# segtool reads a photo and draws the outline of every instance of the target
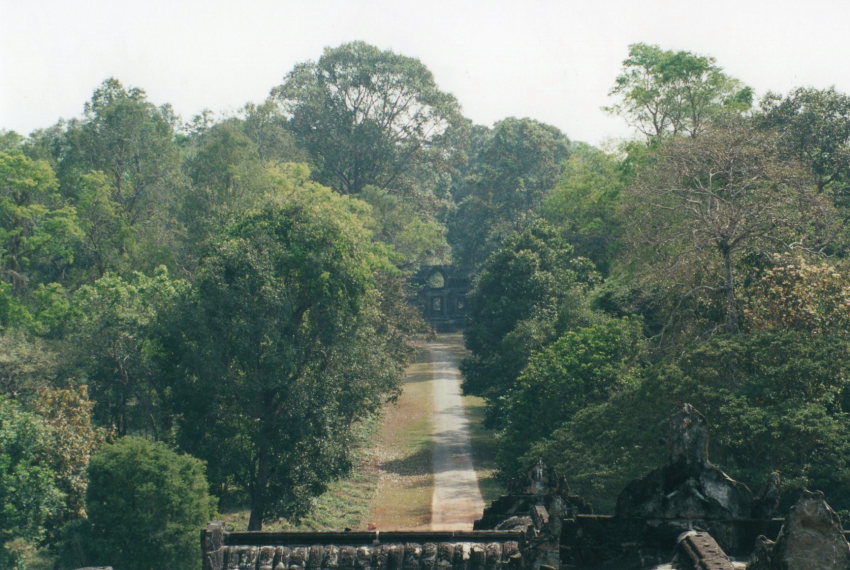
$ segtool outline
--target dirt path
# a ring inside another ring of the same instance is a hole
[[[434,478],[431,530],[471,530],[473,521],[480,518],[484,505],[473,464],[469,435],[469,424],[461,397],[458,365],[459,345],[456,336],[438,336],[436,342],[428,343],[433,378],[434,426],[434,445],[432,455]]]

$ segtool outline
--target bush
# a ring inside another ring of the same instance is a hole
[[[203,463],[194,457],[178,454],[165,445],[134,437],[126,437],[104,447],[90,462],[87,499],[89,540],[86,550],[91,564],[108,564],[119,570],[157,570],[165,568],[195,569],[201,566],[199,531],[214,514],[213,503],[210,498]]]
[[[0,568],[21,568],[21,549],[38,543],[44,538],[46,521],[58,512],[62,504],[62,495],[55,483],[56,474],[50,467],[47,459],[51,444],[49,427],[37,416],[22,409],[16,402],[0,396]]]

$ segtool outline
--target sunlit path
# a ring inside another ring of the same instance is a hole
[[[457,365],[457,354],[439,336],[437,341],[428,344],[434,378],[434,442],[433,453],[434,491],[432,503],[432,530],[470,530],[475,519],[480,518],[484,506],[472,460],[468,423],[460,392],[460,375]]]

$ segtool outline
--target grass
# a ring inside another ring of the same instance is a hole
[[[376,441],[377,455],[375,465],[379,480],[378,492],[370,508],[369,522],[380,530],[403,529],[425,529],[429,527],[431,518],[431,502],[433,494],[432,453],[432,437],[433,425],[431,415],[433,396],[432,374],[427,351],[419,349],[415,362],[408,367],[403,391],[397,402],[386,410],[384,422]]]
[[[355,452],[354,468],[349,476],[330,483],[326,492],[314,499],[311,512],[297,523],[286,519],[265,522],[262,530],[273,531],[324,531],[365,528],[370,503],[374,498],[377,488],[377,481],[370,469],[375,453],[372,442],[381,424],[381,417],[375,417],[363,423],[357,433],[359,444]],[[246,530],[251,511],[243,505],[228,509],[222,509],[221,516],[228,528],[236,530]]]
[[[486,404],[482,398],[474,396],[464,396],[464,403],[469,421],[473,461],[479,480],[479,487],[486,506],[505,493],[504,487],[497,477],[497,469],[496,458],[498,450],[494,432],[484,427],[484,419]]]
[[[430,417],[432,394],[431,372],[427,351],[419,350],[414,361],[408,368],[403,390],[397,401],[386,406],[383,416],[375,418],[363,426],[354,469],[349,476],[331,483],[325,493],[315,499],[310,513],[297,523],[283,519],[264,523],[263,530],[308,531],[342,530],[346,528],[365,531],[371,524],[381,530],[400,529],[427,529],[430,525],[433,478],[431,470],[432,423]],[[229,528],[242,531],[247,528],[250,512],[244,505],[222,510],[221,517]]]

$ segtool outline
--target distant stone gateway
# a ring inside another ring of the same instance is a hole
[[[414,301],[419,308],[425,321],[429,324],[438,332],[458,332],[464,325],[468,310],[466,303],[466,298],[470,288],[470,278],[452,266],[444,265],[424,266],[412,280],[417,293]]]
[[[536,462],[522,481],[484,510],[473,531],[413,532],[322,532],[318,533],[228,532],[220,522],[211,523],[201,534],[204,570],[661,570],[850,570],[850,548],[839,519],[820,492],[804,491],[786,519],[773,518],[779,475],[774,473],[757,495],[712,464],[708,456],[709,426],[704,416],[688,403],[669,418],[668,463],[627,485],[618,498],[615,515],[594,515],[584,501],[570,494],[565,481],[541,461]]]

